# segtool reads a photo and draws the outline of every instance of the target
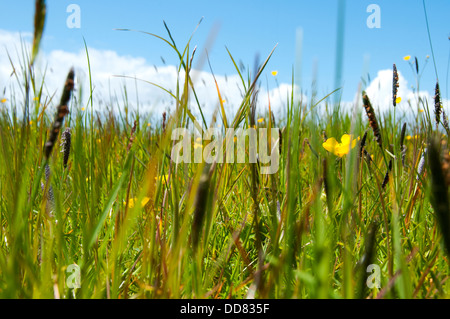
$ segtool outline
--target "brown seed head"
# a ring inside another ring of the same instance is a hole
[[[396,105],[397,93],[399,85],[398,81],[399,79],[397,69],[395,64],[393,64],[393,106],[395,107]]]
[[[363,104],[366,111],[368,117],[369,123],[374,133],[375,139],[381,148],[382,146],[382,141],[381,134],[375,114],[375,113],[368,96],[364,90],[362,93],[363,100]]]

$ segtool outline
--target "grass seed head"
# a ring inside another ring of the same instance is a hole
[[[437,81],[435,89],[435,98],[434,96],[435,102],[435,113],[436,123],[436,127],[438,127],[440,120],[441,108],[440,95],[439,84]]]
[[[134,134],[136,130],[137,122],[135,119],[134,124],[131,130],[129,141],[127,148],[127,152],[131,149],[133,142],[135,138],[134,135]]]
[[[444,109],[442,109],[442,123],[447,133],[447,135],[450,135],[450,129],[449,125],[448,118]]]
[[[74,72],[73,67],[69,72],[63,90],[59,106],[58,106],[57,110],[52,127],[50,131],[49,137],[47,141],[44,146],[44,154],[46,159],[48,159],[54,146],[56,140],[63,123],[64,118],[69,112],[68,108],[68,104],[72,92],[74,87]]]
[[[164,111],[162,115],[163,118],[162,127],[163,132],[165,132],[166,122],[166,112]]]
[[[369,123],[374,133],[375,139],[381,148],[382,146],[382,139],[381,134],[375,114],[374,110],[371,104],[370,100],[365,91],[363,91],[362,94],[363,100],[363,104],[367,114],[369,121]]]
[[[405,161],[407,148],[405,144],[404,143],[405,136],[406,130],[406,122],[405,122],[402,127],[400,139],[400,146],[401,154],[402,166],[405,167]]]
[[[46,184],[48,188],[46,196],[46,201],[47,199],[46,206],[46,210],[48,215],[50,216],[52,215],[52,211],[54,207],[54,195],[52,187],[50,184],[50,181],[51,171],[50,167],[47,163],[45,166],[45,178]]]
[[[210,177],[211,179],[210,170],[211,164],[205,164],[202,174],[200,177],[195,201],[193,222],[191,235],[193,248],[196,252],[202,233],[203,229],[203,225],[206,212],[207,206],[208,197],[210,189]]]
[[[362,158],[364,146],[365,146],[367,137],[367,130],[366,130],[361,140],[360,145],[360,158]]]
[[[365,156],[365,158],[368,164],[373,161],[371,154],[370,154],[364,147],[363,152]]]
[[[382,183],[382,189],[384,189],[389,181],[389,174],[392,169],[392,158],[389,162],[388,169],[385,175],[384,179]]]
[[[402,127],[400,138],[400,146],[401,148],[404,144],[404,140],[406,131],[406,122],[405,122]]]
[[[427,152],[427,148],[425,148],[422,154],[420,161],[419,161],[417,173],[416,180],[419,180],[421,175],[422,175],[425,165],[426,157],[425,157]]]
[[[399,79],[397,69],[395,64],[393,64],[393,106],[395,107],[397,102],[396,101],[397,97],[397,93],[399,85],[398,81]]]
[[[61,152],[63,152],[63,164],[64,168],[66,168],[68,163],[69,155],[70,157],[71,139],[71,133],[70,128],[66,128],[64,132],[62,133],[61,138],[61,148],[62,146]]]

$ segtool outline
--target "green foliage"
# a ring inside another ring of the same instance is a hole
[[[118,105],[119,113],[94,114],[92,98],[89,107],[80,104],[81,98],[69,102],[70,113],[64,123],[71,131],[70,156],[66,165],[56,142],[48,161],[51,173],[46,179],[44,146],[53,124],[46,105],[41,104],[42,85],[32,85],[34,96],[38,96],[31,120],[11,114],[2,105],[0,122],[0,298],[245,298],[445,298],[450,297],[448,254],[441,239],[443,233],[448,246],[448,203],[440,206],[438,194],[448,194],[445,160],[450,157],[445,143],[448,137],[440,135],[431,121],[427,104],[422,99],[419,106],[427,111],[419,113],[403,128],[404,118],[395,120],[395,111],[377,115],[378,125],[375,134],[384,137],[381,148],[362,108],[344,111],[338,103],[328,112],[330,94],[317,102],[305,103],[292,94],[286,101],[286,117],[277,119],[271,114],[258,114],[257,104],[253,104],[259,78],[273,53],[247,78],[240,72],[229,50],[230,63],[234,64],[245,89],[241,105],[230,124],[223,115],[223,128],[272,125],[280,128],[280,166],[276,174],[262,175],[258,164],[251,163],[175,164],[171,159],[171,131],[177,127],[190,127],[197,120],[187,104],[192,93],[199,104],[190,74],[194,52],[190,50],[190,39],[183,50],[179,50],[166,26],[170,40],[157,36],[175,50],[180,59],[178,71],[186,77],[170,95],[176,101],[176,109],[164,119],[158,113],[151,125],[145,113],[129,112],[125,88],[123,105]],[[353,139],[363,136],[367,132],[364,147],[356,146],[340,157],[324,149],[325,136],[339,138],[344,134],[351,134]],[[440,187],[430,183],[427,162],[419,170],[419,162],[431,136],[434,140],[432,150],[433,180],[440,180]],[[372,264],[380,266],[380,287],[369,288],[367,267]],[[80,288],[71,288],[67,283],[70,264],[78,264],[80,271]],[[23,75],[35,83],[33,65]],[[27,107],[17,100],[10,102],[13,110]],[[256,123],[253,111],[266,120]],[[319,102],[327,109],[318,117]],[[86,45],[87,64],[89,55]]]

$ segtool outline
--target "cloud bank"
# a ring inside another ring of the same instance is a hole
[[[128,106],[131,110],[139,107],[139,111],[159,116],[164,111],[173,111],[175,107],[175,100],[171,95],[160,88],[147,82],[151,82],[175,94],[177,82],[183,83],[184,71],[179,72],[175,66],[167,65],[156,67],[141,57],[119,55],[113,51],[88,48],[93,87],[94,110],[100,112],[108,108],[115,110],[125,105],[125,87],[127,96]],[[86,52],[82,50],[78,52],[69,52],[58,50],[49,52],[41,52],[36,64],[36,77],[41,83],[45,73],[44,98],[54,96],[53,105],[58,99],[67,73],[73,65],[77,80],[75,96],[79,96],[82,89],[80,106],[87,105],[89,100],[89,71]],[[31,34],[21,34],[14,32],[0,30],[0,98],[10,99],[13,95],[19,102],[18,94],[23,94],[23,85],[20,75],[22,65],[22,47],[31,49]],[[219,104],[219,100],[213,76],[210,72],[193,70],[191,76],[195,81],[194,85],[200,105],[205,116],[209,120]],[[380,70],[366,89],[374,107],[379,112],[383,112],[392,107],[392,70]],[[244,88],[238,74],[226,76],[215,75],[221,93],[228,120],[232,119],[242,101]],[[259,88],[258,113],[262,114],[267,109],[269,101],[276,117],[284,117],[286,110],[286,103],[292,92],[292,85],[288,83],[280,83],[277,87],[269,90],[263,87]],[[416,101],[418,94],[429,101],[429,105],[433,105],[432,97],[429,92],[422,91],[417,94],[410,87],[403,75],[399,71],[399,95],[403,100],[398,106],[399,111],[410,111],[409,100],[413,109],[417,111]],[[190,110],[200,119],[197,103],[191,93]],[[298,87],[294,85],[294,94],[304,102],[308,99],[301,93]],[[19,82],[12,73],[14,67],[19,77]],[[344,105],[351,105],[355,102],[344,102]],[[444,101],[444,105],[448,107],[448,101]],[[355,95],[355,101],[359,98]]]
[[[124,107],[124,95],[126,90],[128,105],[130,109],[135,109],[139,106],[139,111],[156,114],[175,109],[175,99],[160,86],[175,95],[178,80],[182,91],[184,79],[184,71],[178,72],[177,67],[170,65],[157,67],[149,63],[142,57],[122,56],[113,51],[88,48],[93,89],[94,110],[102,112],[106,107],[111,108]],[[66,76],[70,68],[74,67],[77,80],[76,90],[83,90],[81,105],[87,105],[89,100],[89,71],[86,52],[82,50],[76,53],[59,50],[55,50],[48,53],[41,52],[37,61],[36,70],[36,77],[40,83],[44,79],[44,95],[50,97],[54,95],[55,103],[58,99]],[[0,30],[0,95],[8,99],[12,96],[16,96],[22,90],[21,65],[22,47],[26,47],[29,53],[31,46],[31,35]],[[210,119],[215,110],[219,105],[219,100],[213,76],[210,72],[191,70],[191,78],[195,79],[194,85],[200,106],[206,118]],[[233,117],[242,101],[244,88],[241,80],[237,74],[228,76],[215,75],[228,118]],[[268,91],[262,87],[259,89],[258,110],[262,114],[267,108],[269,99],[275,115],[285,109],[286,97],[290,95],[292,90],[291,84],[282,83],[277,87]],[[198,105],[191,93],[190,102],[190,108],[193,113],[199,115]],[[19,76],[19,81],[12,75],[14,68]],[[295,87],[296,95],[300,91]],[[77,97],[79,92],[74,92]]]

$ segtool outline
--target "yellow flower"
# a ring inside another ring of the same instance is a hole
[[[29,122],[29,125],[32,125],[33,123],[33,121],[31,119]]]
[[[199,143],[194,143],[194,149],[201,148],[202,148],[203,145]]]
[[[352,150],[356,145],[356,141],[360,139],[359,137],[356,139],[352,139],[351,135],[347,134],[344,134],[341,138],[341,143],[338,143],[335,138],[332,137],[328,139],[322,144],[325,149],[330,152],[331,152],[340,157],[342,157],[349,152],[350,148],[350,142]]]
[[[149,197],[145,196],[144,197],[141,201],[141,207],[143,207],[147,204],[150,199]]]
[[[38,101],[39,99],[39,97],[34,97],[33,99],[34,101]]]
[[[415,136],[408,135],[407,137],[406,135],[406,140],[409,140],[407,141],[417,139],[421,136],[419,135],[413,135]]]
[[[271,72],[272,76],[277,76],[278,72],[278,71],[275,70]]]
[[[133,208],[136,200],[136,197],[132,198],[130,198],[128,202],[128,206],[129,208]],[[150,198],[145,196],[141,201],[141,206],[140,206],[141,208],[145,206],[148,202]]]
[[[409,61],[411,57],[412,56],[408,55],[403,58],[405,61]]]
[[[7,100],[8,99],[4,98],[0,100],[1,103],[6,103]]]
[[[419,109],[419,112],[422,113],[425,111],[423,109]]]
[[[166,175],[160,175],[156,177],[155,176],[155,180],[162,181],[164,181],[168,179],[168,174],[164,174]]]
[[[146,125],[149,127],[152,125],[149,123]]]
[[[258,123],[260,123],[264,122],[264,118],[260,118],[259,120],[258,118]]]
[[[81,111],[84,111],[85,109],[85,107],[83,107],[82,106]]]
[[[402,100],[401,97],[397,97],[396,100],[396,104],[399,104],[401,101]]]

